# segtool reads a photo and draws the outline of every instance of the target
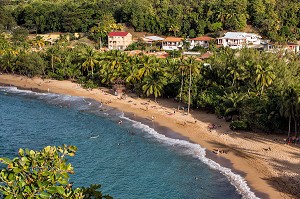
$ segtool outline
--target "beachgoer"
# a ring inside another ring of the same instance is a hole
[[[152,121],[156,118],[152,115],[151,117]]]
[[[121,125],[122,124],[122,120],[119,120],[118,124]]]

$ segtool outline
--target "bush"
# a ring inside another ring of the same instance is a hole
[[[87,89],[93,89],[98,87],[98,86],[94,81],[89,79],[90,80],[86,80],[88,81],[83,82],[82,86]]]
[[[101,191],[97,190],[102,186],[98,185],[91,185],[90,187],[74,188],[72,183],[70,183],[70,175],[74,173],[74,169],[71,164],[67,162],[66,156],[74,156],[77,150],[76,146],[70,146],[64,145],[60,147],[48,146],[40,151],[35,151],[27,149],[19,149],[19,156],[15,158],[11,159],[4,157],[0,157],[0,163],[5,165],[0,167],[4,168],[0,172],[0,198],[12,199],[15,198],[41,198],[45,199],[54,198],[83,199],[90,199],[94,198],[105,199],[112,199],[112,197],[108,195],[103,196]]]
[[[241,120],[235,120],[231,122],[230,125],[230,129],[233,130],[251,130],[249,126],[247,121]]]

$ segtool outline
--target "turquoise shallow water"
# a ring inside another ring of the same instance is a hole
[[[232,173],[229,169],[223,168],[205,157],[205,150],[198,145],[182,140],[172,139],[158,133],[149,127],[128,118],[118,111],[107,107],[105,111],[100,111],[102,105],[93,100],[63,95],[39,93],[19,90],[13,87],[0,87],[0,156],[15,157],[19,148],[27,148],[39,150],[48,145],[75,145],[79,148],[76,156],[69,159],[75,168],[75,174],[71,179],[75,186],[85,186],[96,183],[101,184],[104,193],[108,193],[118,199],[145,198],[168,198],[173,199],[178,198],[228,198],[232,199],[243,198],[256,198],[241,177]],[[123,119],[123,124],[118,126],[117,121]]]

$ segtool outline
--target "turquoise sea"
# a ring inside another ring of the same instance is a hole
[[[75,186],[86,186],[97,183],[102,185],[102,191],[118,199],[181,199],[185,198],[194,199],[218,198],[223,199],[256,198],[255,194],[251,191],[242,177],[233,173],[230,169],[224,168],[215,162],[205,157],[205,149],[196,144],[191,143],[183,139],[171,138],[158,132],[146,125],[129,118],[121,112],[113,108],[105,107],[104,112],[102,105],[94,100],[77,97],[47,93],[41,93],[18,89],[14,87],[0,87],[0,157],[15,157],[19,148],[26,148],[39,150],[48,145],[60,145],[64,144],[78,146],[78,151],[75,157],[68,158],[75,168],[75,174],[70,178]],[[117,125],[119,120],[123,121],[122,125]]]

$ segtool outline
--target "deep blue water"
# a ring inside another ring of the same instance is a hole
[[[0,87],[0,157],[15,157],[19,148],[26,148],[39,150],[48,145],[60,145],[64,144],[77,146],[78,150],[75,157],[68,158],[75,168],[75,174],[70,178],[75,186],[87,186],[91,184],[101,184],[104,193],[108,193],[116,199],[133,199],[138,198],[145,199],[151,198],[156,199],[168,198],[172,199],[189,198],[193,199],[202,198],[228,198],[232,199],[252,197],[252,193],[240,177],[227,170],[210,160],[204,157],[205,151],[199,145],[191,144],[186,141],[171,139],[159,134],[147,126],[124,117],[119,111],[108,108],[104,111],[100,111],[101,104],[89,99],[53,94],[34,93],[30,91],[23,91],[7,87]],[[123,121],[122,125],[116,124],[120,117]]]

